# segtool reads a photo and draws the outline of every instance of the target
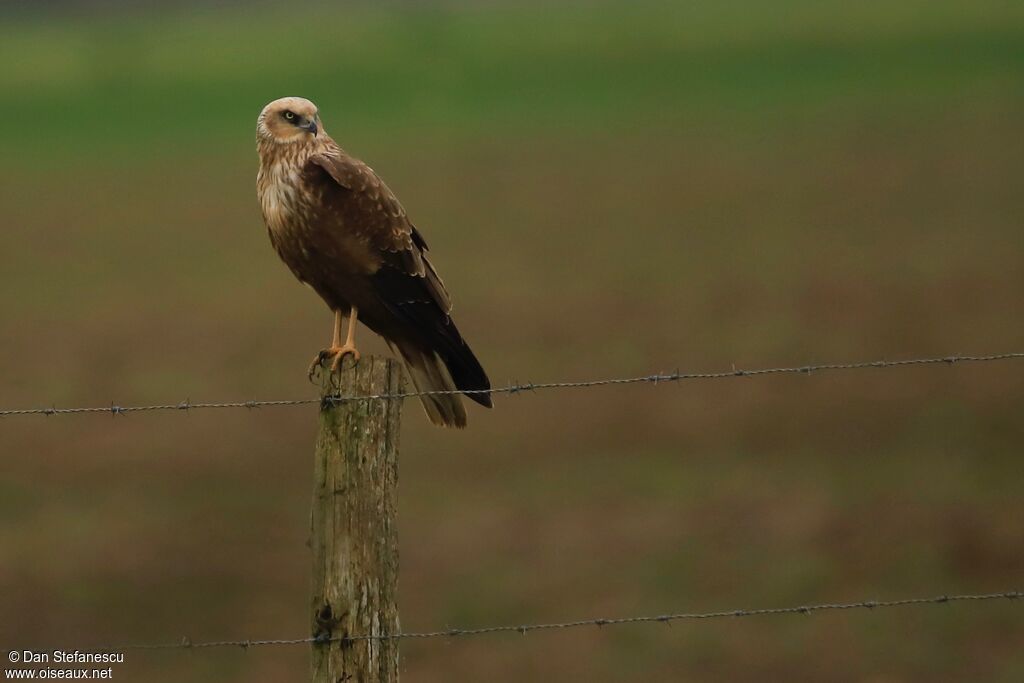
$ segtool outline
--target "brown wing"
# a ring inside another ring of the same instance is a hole
[[[393,292],[399,298],[406,295],[422,298],[426,296],[447,315],[451,310],[451,301],[445,286],[426,255],[427,245],[421,234],[410,221],[403,207],[394,194],[372,169],[360,160],[342,154],[338,157],[315,155],[309,160],[311,165],[326,172],[335,183],[346,191],[340,201],[334,204],[346,213],[346,229],[357,230],[381,259],[381,265],[395,270],[400,274],[422,279],[421,283],[405,283],[407,290]]]
[[[374,294],[391,319],[376,330],[387,338],[389,333],[403,336],[393,341],[415,342],[421,349],[439,353],[459,390],[482,390],[490,387],[486,374],[450,318],[452,305],[447,290],[426,255],[427,244],[394,194],[368,165],[341,152],[339,156],[315,155],[308,161],[306,173],[328,176],[334,187],[325,199],[332,211],[340,213],[344,231],[353,233],[368,246],[375,257],[379,258],[379,265],[369,277]],[[490,406],[489,394],[469,394],[474,401]]]

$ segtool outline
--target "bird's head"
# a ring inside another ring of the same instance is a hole
[[[317,107],[309,100],[298,97],[285,97],[267,104],[259,115],[257,125],[257,133],[260,140],[277,144],[290,144],[309,141],[322,132]]]

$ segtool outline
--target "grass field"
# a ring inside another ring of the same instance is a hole
[[[330,312],[287,273],[269,246],[255,200],[254,118],[266,101],[290,93],[316,100],[329,133],[385,176],[427,238],[455,301],[455,316],[497,384],[817,362],[1011,351],[1024,349],[1024,6],[1008,2],[745,2],[462,6],[454,4],[110,12],[99,15],[8,15],[0,25],[0,210],[2,408],[314,396],[304,366],[330,333]],[[766,378],[499,397],[493,413],[474,409],[466,432],[433,430],[413,402],[405,411],[400,486],[402,626],[409,630],[1019,589],[1024,570],[1023,363]],[[0,647],[306,636],[313,409],[0,418]],[[1018,681],[1024,678],[1024,614],[1019,604],[989,604],[629,627],[403,644],[403,678],[412,681]],[[129,655],[118,680],[274,682],[306,680],[309,652],[300,647]]]

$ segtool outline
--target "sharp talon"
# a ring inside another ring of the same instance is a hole
[[[332,359],[330,366],[330,372],[333,376],[338,373],[346,356],[351,356],[356,364],[361,358],[360,352],[353,346],[348,345],[344,346],[321,350],[314,359],[308,370],[308,375],[309,381],[315,383],[315,378],[318,369],[322,369],[327,359]]]
[[[354,363],[358,363],[361,357],[360,352],[353,346],[346,345],[337,349],[337,350],[331,365],[331,373],[337,373],[341,367],[345,357],[351,355],[353,359]]]
[[[317,374],[317,370],[322,369],[324,361],[333,354],[331,349],[321,349],[314,358],[308,369],[307,375],[310,382],[315,383],[315,378]]]

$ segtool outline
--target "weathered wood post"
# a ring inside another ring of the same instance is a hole
[[[399,623],[396,599],[398,564],[396,517],[397,456],[402,399],[377,399],[337,402],[322,401],[316,447],[310,542],[313,559],[311,614],[313,636],[330,642],[312,644],[312,682],[317,683],[392,683],[398,681],[398,640],[360,639],[364,636],[399,633]],[[321,397],[390,394],[402,392],[403,380],[401,365],[392,359],[365,357],[354,365],[346,358],[342,373],[332,382],[327,372],[322,372]]]

